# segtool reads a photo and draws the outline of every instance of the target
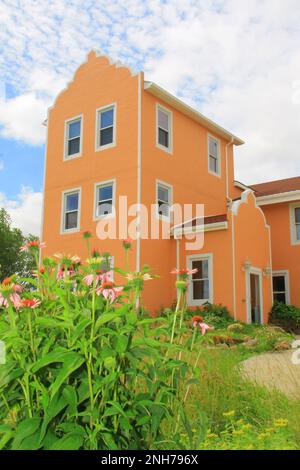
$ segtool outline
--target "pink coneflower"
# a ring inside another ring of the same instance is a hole
[[[4,307],[7,308],[8,306],[8,302],[6,298],[0,293],[0,307]]]
[[[195,329],[196,327],[197,329],[198,325],[201,330],[202,336],[204,336],[205,335],[207,331],[214,330],[214,327],[212,327],[208,325],[204,322],[203,317],[199,316],[194,316],[192,319],[193,325]]]
[[[37,250],[42,249],[46,247],[46,244],[43,242],[38,241],[40,240],[33,240],[35,241],[26,242],[22,247],[21,245],[20,251],[24,252],[28,252],[31,249],[35,249]]]
[[[12,293],[14,294],[10,294],[9,298],[14,307],[14,308],[19,309],[22,305],[22,301],[20,297],[17,293]]]
[[[129,250],[132,246],[132,244],[133,240],[130,238],[126,238],[128,239],[124,239],[122,242],[123,247],[125,250]]]
[[[66,268],[64,264],[62,264],[58,270],[57,275],[57,280],[65,279],[67,277],[75,273],[73,266],[70,266]]]
[[[24,299],[22,302],[22,307],[32,308],[33,309],[38,307],[41,303],[42,302],[38,299],[35,298],[31,299]]]
[[[171,274],[173,274],[181,276],[186,276],[196,274],[198,271],[198,269],[190,269],[184,268],[182,269],[173,269],[171,272]]]
[[[107,282],[103,282],[101,286],[96,290],[97,295],[102,295],[105,299],[110,301],[110,303],[113,303],[121,293],[123,291],[123,287],[115,287],[113,282],[111,281],[105,281]]]

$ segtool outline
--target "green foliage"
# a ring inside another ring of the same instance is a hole
[[[291,305],[287,305],[280,303],[276,302],[273,307],[270,316],[270,321],[275,324],[278,324],[284,328],[291,331],[296,330],[300,330],[300,309],[296,307]]]
[[[0,212],[0,281],[7,277],[12,273],[16,272],[23,276],[27,276],[34,267],[34,259],[30,254],[24,253],[20,253],[20,248],[26,241],[35,239],[35,236],[24,237],[20,229],[11,227],[11,220],[7,212],[2,208]]]
[[[180,384],[189,374],[188,364],[176,357],[178,345],[171,345],[167,321],[161,318],[152,319],[145,317],[141,308],[136,309],[136,299],[140,297],[139,287],[131,280],[122,292],[116,287],[107,274],[98,274],[103,262],[103,258],[91,258],[85,267],[75,266],[75,258],[61,257],[59,263],[47,258],[36,279],[26,279],[35,287],[34,292],[29,289],[18,294],[22,302],[16,306],[12,294],[19,291],[16,277],[10,285],[0,285],[0,296],[7,301],[7,308],[0,308],[0,339],[5,341],[7,352],[6,364],[0,366],[0,422],[5,423],[0,432],[0,448],[5,449],[48,449],[52,450],[99,449],[149,449],[157,439],[161,438],[162,423],[181,408]],[[138,279],[151,279],[147,269],[147,275],[138,272]]]

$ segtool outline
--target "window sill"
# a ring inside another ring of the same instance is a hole
[[[116,143],[111,143],[113,144],[109,144],[101,146],[95,148],[95,152],[99,152],[109,149],[116,147]]]
[[[171,148],[169,148],[159,144],[159,143],[156,142],[156,149],[157,147],[160,151],[161,150],[170,155],[173,155],[173,149]]]
[[[77,153],[79,154],[74,154],[70,156],[66,156],[66,155],[64,156],[63,161],[65,161],[74,160],[74,159],[82,157],[82,153]]]
[[[80,232],[80,228],[75,228],[77,229],[61,230],[60,233],[61,235],[65,235],[72,234]]]

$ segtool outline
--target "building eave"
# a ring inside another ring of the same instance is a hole
[[[258,196],[257,198],[257,202],[259,206],[269,205],[296,201],[300,200],[300,190],[295,190],[297,191],[291,191],[283,193],[273,194],[274,195]]]
[[[192,227],[182,228],[183,227],[174,228],[171,230],[171,234],[173,235],[175,239],[179,236],[186,235],[190,235],[199,233],[216,231],[227,230],[228,228],[228,222],[216,222],[216,223],[205,225],[200,225]]]
[[[190,106],[186,104],[181,100],[177,98],[156,84],[149,81],[144,81],[144,89],[156,97],[160,99],[174,108],[178,110],[192,119],[200,123],[210,131],[214,133],[228,141],[233,142],[237,146],[243,145],[245,142],[225,129],[214,122],[200,113]]]

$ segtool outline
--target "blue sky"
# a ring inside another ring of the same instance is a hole
[[[72,77],[73,73],[93,47],[138,70],[143,68],[147,79],[155,81],[246,141],[246,145],[236,151],[236,177],[247,183],[300,175],[300,47],[300,4],[298,0],[190,0],[106,1],[102,0],[50,0],[46,2],[31,0],[2,0],[0,8],[0,205],[8,210],[14,224],[27,232],[39,232],[42,196],[45,131],[42,123],[56,95]]]

